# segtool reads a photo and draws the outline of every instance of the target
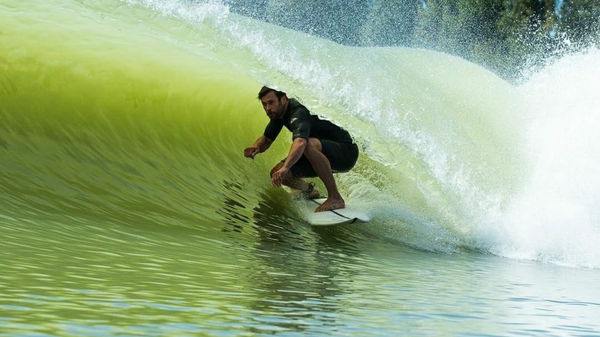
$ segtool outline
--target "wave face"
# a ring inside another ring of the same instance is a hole
[[[242,149],[260,136],[267,120],[255,97],[262,83],[275,86],[298,98],[314,112],[347,128],[363,149],[356,169],[338,176],[340,187],[349,200],[370,208],[376,219],[356,232],[387,238],[420,249],[448,252],[482,250],[496,254],[593,267],[600,266],[599,251],[592,246],[598,237],[598,179],[593,177],[599,165],[597,141],[598,105],[585,90],[569,91],[588,70],[598,64],[597,52],[564,59],[516,89],[481,67],[449,55],[418,49],[349,47],[230,13],[226,5],[216,2],[193,4],[175,1],[105,1],[95,4],[84,1],[6,1],[0,4],[0,68],[0,131],[1,203],[0,214],[7,224],[14,220],[67,219],[87,224],[115,223],[132,226],[182,226],[198,228],[259,226],[262,221],[283,224],[298,218],[287,194],[269,187],[268,170],[286,153],[289,139],[283,132],[274,147],[252,162],[242,157]],[[594,75],[586,89],[595,90],[598,76]],[[580,226],[578,233],[569,235],[573,226]],[[537,241],[541,231],[548,237]],[[559,128],[570,124],[568,133]]]

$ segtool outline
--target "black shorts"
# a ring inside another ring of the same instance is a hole
[[[331,166],[334,173],[341,172],[346,172],[353,168],[358,158],[359,151],[357,145],[353,143],[338,142],[325,139],[319,139],[322,146],[322,152],[329,160]],[[318,176],[307,158],[303,155],[298,161],[298,162],[291,167],[291,171],[294,176],[299,178],[310,177],[316,177]]]

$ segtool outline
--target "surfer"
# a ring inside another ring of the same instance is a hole
[[[347,131],[332,123],[310,114],[309,110],[293,98],[288,99],[286,93],[263,85],[257,96],[270,120],[263,134],[250,146],[244,149],[245,157],[253,159],[257,154],[266,151],[276,138],[284,125],[291,132],[293,141],[287,157],[273,167],[270,173],[273,185],[277,187],[284,185],[300,191],[307,198],[319,198],[319,193],[312,183],[308,183],[301,178],[318,177],[322,180],[327,190],[327,200],[314,210],[318,212],[345,208],[345,202],[338,190],[333,173],[349,171],[356,163],[358,156],[358,148]]]

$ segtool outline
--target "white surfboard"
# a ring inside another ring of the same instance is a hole
[[[364,211],[354,207],[351,204],[347,203],[345,208],[336,210],[320,212],[314,212],[314,209],[324,202],[326,198],[318,198],[320,199],[302,200],[300,202],[303,208],[303,214],[306,220],[313,226],[328,226],[344,224],[359,223],[365,223],[370,221],[371,217]]]

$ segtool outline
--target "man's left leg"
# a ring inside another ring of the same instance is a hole
[[[302,179],[294,176],[290,170],[287,175],[283,179],[282,184],[293,189],[299,190],[301,192],[305,192],[307,193],[306,197],[310,199],[314,199],[320,197],[318,190],[313,188],[311,190],[311,185]],[[271,169],[270,176],[271,176],[283,166],[283,161],[276,165]]]
[[[318,212],[330,210],[340,209],[345,207],[345,202],[339,192],[337,187],[329,159],[322,153],[322,145],[318,138],[309,138],[308,144],[304,152],[304,156],[308,159],[314,170],[323,182],[328,192],[327,200],[322,204],[316,208],[315,212]]]

